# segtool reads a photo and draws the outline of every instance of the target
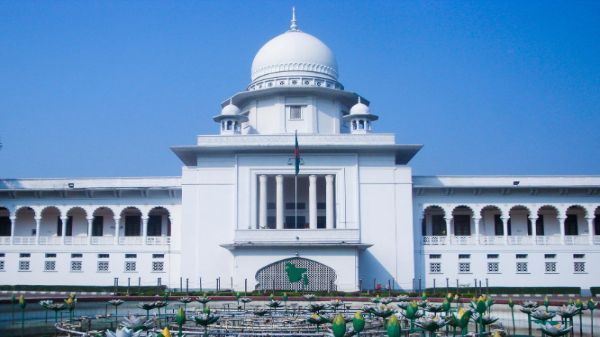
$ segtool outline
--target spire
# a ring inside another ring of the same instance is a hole
[[[361,98],[359,95],[358,98],[358,102],[356,103],[363,103],[361,102]]]
[[[298,31],[298,28],[296,18],[295,7],[292,7],[292,16],[290,28],[291,31]]]

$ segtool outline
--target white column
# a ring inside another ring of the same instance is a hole
[[[259,178],[259,228],[266,228],[267,224],[267,175],[260,175]]]
[[[476,243],[474,244],[479,244],[480,228],[481,217],[474,217],[473,219],[474,223],[475,233],[475,239]]]
[[[39,217],[35,217],[36,227],[36,239],[35,241],[38,245],[39,243],[40,230],[41,220],[43,218]]]
[[[445,218],[446,222],[446,234],[447,240],[446,244],[448,244],[449,245],[451,241],[452,231],[452,217],[447,217]]]
[[[565,226],[564,224],[566,217],[558,217],[557,219],[559,223],[560,235],[561,235],[560,240],[560,244],[564,244],[565,240]]]
[[[334,216],[334,175],[325,175],[326,185],[326,229],[333,229],[335,221]]]
[[[531,223],[531,230],[532,236],[531,234],[532,240],[532,244],[537,244],[537,238],[536,240],[537,232],[536,224],[537,220],[537,217],[530,217],[529,219]]]
[[[317,190],[316,183],[317,177],[314,175],[310,175],[309,178],[309,229],[317,229]]]
[[[275,177],[276,181],[276,229],[283,229],[284,225],[284,199],[283,192],[284,194],[283,181],[283,175],[278,175]]]
[[[14,244],[14,240],[15,234],[16,222],[17,218],[16,216],[12,216],[10,217],[11,223],[11,244]]]
[[[61,217],[61,234],[62,232],[63,243],[65,242],[66,234],[66,227],[68,219],[68,216],[64,216],[66,217]]]
[[[587,217],[586,220],[588,225],[589,243],[592,244],[593,244],[594,238],[594,217]]]
[[[92,238],[92,233],[93,217],[89,218],[87,218],[88,226],[88,233],[87,231],[88,237],[88,244],[91,244]]]
[[[501,217],[501,219],[503,223],[503,230],[504,244],[508,244],[508,220],[511,218],[509,217]]]
[[[120,222],[120,218],[115,216],[114,218],[115,224],[115,232],[114,234],[115,244],[119,244],[119,232]]]
[[[143,240],[142,244],[146,244],[147,240],[147,235],[148,217],[143,217],[141,218],[142,222],[142,234]]]

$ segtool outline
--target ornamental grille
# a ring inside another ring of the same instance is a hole
[[[296,257],[278,261],[268,265],[258,270],[255,277],[257,282],[256,290],[272,290],[319,291],[334,291],[338,288],[335,283],[337,277],[334,269],[315,261],[303,258]]]

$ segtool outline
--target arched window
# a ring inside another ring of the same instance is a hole
[[[359,120],[358,128],[359,130],[363,130],[364,128],[364,120],[360,119],[362,120]]]
[[[352,120],[352,130],[356,130],[357,129],[357,125],[356,120]]]

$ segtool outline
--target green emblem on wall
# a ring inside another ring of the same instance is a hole
[[[287,262],[285,266],[285,270],[287,274],[290,283],[294,283],[298,282],[302,280],[302,281],[304,285],[308,285],[309,283],[308,277],[307,274],[307,268],[300,268],[296,267],[296,265],[290,262]]]

